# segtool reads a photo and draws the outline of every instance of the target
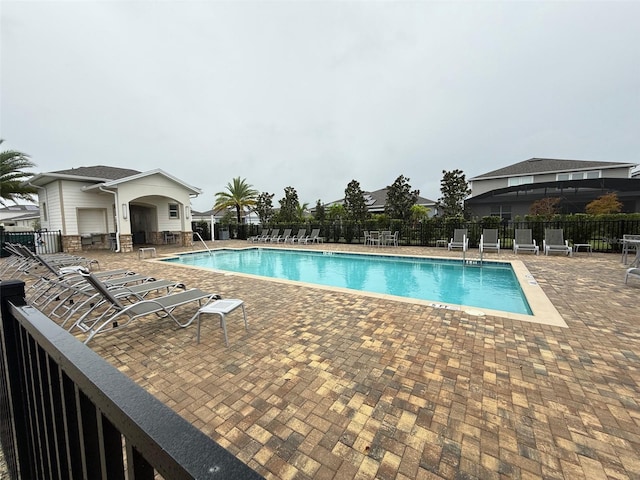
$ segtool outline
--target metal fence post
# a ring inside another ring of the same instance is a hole
[[[19,306],[25,305],[25,282],[18,280],[0,281],[0,441],[9,473],[11,478],[32,478],[29,457],[29,441],[25,418],[24,403],[22,397],[22,386],[19,367],[20,361],[17,345],[19,341],[19,330],[18,323],[12,316],[9,310],[9,302]]]

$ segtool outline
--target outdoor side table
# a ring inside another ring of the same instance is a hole
[[[220,316],[220,322],[224,333],[225,345],[229,347],[226,324],[226,315],[240,307],[242,308],[243,318],[246,332],[248,328],[246,313],[243,301],[238,299],[220,299],[222,300],[217,300],[200,308],[197,314],[197,343],[200,344],[200,316],[204,313],[216,314]]]
[[[575,253],[578,253],[580,249],[581,248],[585,249],[586,253],[587,251],[590,257],[592,254],[592,248],[591,244],[587,243],[579,243],[573,245],[573,249]]]
[[[146,253],[150,253],[151,258],[152,257],[156,257],[156,251],[155,247],[142,247],[144,248],[139,248],[138,253],[138,257],[139,259],[143,258],[142,259],[146,258]]]

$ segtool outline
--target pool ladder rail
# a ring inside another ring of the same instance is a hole
[[[480,250],[479,258],[475,259],[467,259],[466,256],[466,249],[463,248],[462,254],[463,264],[464,265],[484,266],[483,265],[483,252],[484,251]]]
[[[211,257],[212,253],[210,249],[209,249],[207,245],[204,241],[199,233],[200,232],[194,232],[194,236],[195,234],[197,237],[204,246],[205,248],[208,252]]]

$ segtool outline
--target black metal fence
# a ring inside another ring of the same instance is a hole
[[[339,222],[319,224],[314,223],[262,225],[243,225],[232,227],[231,238],[245,239],[260,233],[266,228],[291,228],[294,234],[301,228],[305,228],[308,235],[313,228],[318,228],[325,242],[340,243],[364,243],[364,230],[380,230],[399,231],[399,245],[428,246],[437,246],[440,240],[450,240],[456,228],[467,228],[470,246],[477,248],[483,228],[498,228],[502,248],[511,248],[516,229],[531,229],[534,238],[540,246],[544,238],[545,228],[563,228],[564,237],[572,244],[591,244],[593,251],[609,252],[621,250],[621,240],[624,234],[640,234],[640,219],[603,220],[581,219],[569,219],[546,221],[524,221],[504,223],[497,221],[488,221],[468,222],[455,219],[436,219],[424,223],[409,224],[398,220],[392,220],[389,224],[382,226],[374,222],[356,223]]]
[[[167,479],[257,479],[262,477],[109,364],[67,332],[34,308],[24,305],[24,281],[11,280],[0,283],[0,441],[11,479],[85,479],[90,478],[152,480],[156,473]]]
[[[0,227],[0,256],[5,257],[11,254],[4,249],[5,243],[19,243],[27,246],[32,251],[39,254],[54,253],[62,252],[63,250],[61,231],[50,231],[46,230],[30,231],[15,231],[10,232]]]

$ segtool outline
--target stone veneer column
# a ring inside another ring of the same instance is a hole
[[[63,252],[68,253],[82,252],[82,246],[81,239],[80,235],[68,235],[66,236],[62,236],[62,244]]]
[[[120,252],[125,253],[133,252],[134,251],[133,246],[132,235],[130,234],[121,234],[119,235],[120,243]]]
[[[193,232],[181,232],[181,241],[180,245],[183,246],[193,246]]]

